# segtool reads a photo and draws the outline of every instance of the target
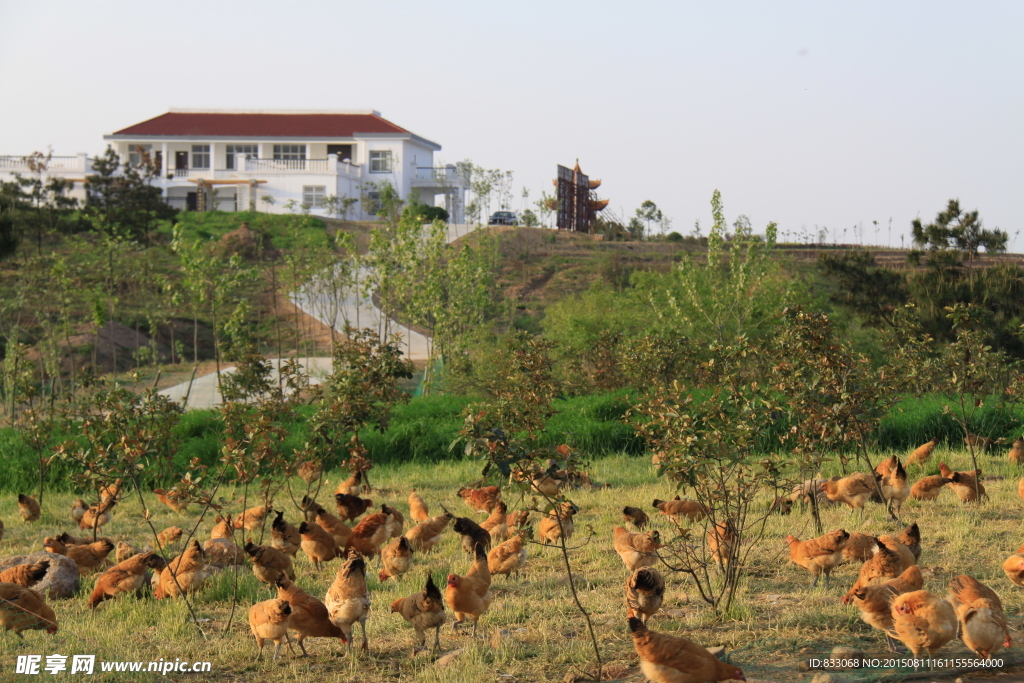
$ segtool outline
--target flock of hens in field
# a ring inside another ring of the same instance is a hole
[[[428,572],[425,588],[389,606],[414,628],[418,647],[423,648],[431,629],[435,651],[448,606],[454,613],[455,631],[471,622],[474,635],[493,598],[493,575],[518,576],[526,561],[529,540],[555,545],[572,537],[578,508],[567,501],[540,518],[534,533],[526,510],[509,512],[497,485],[457,491],[472,512],[489,515],[481,524],[447,511],[433,517],[415,488],[408,496],[409,524],[398,508],[385,504],[376,509],[358,472],[335,489],[335,515],[308,497],[303,499],[305,519],[295,526],[284,519],[284,513],[269,506],[252,507],[236,517],[217,516],[208,541],[192,540],[169,562],[152,549],[140,550],[127,543],[63,534],[43,540],[45,550],[73,560],[81,576],[102,570],[113,552],[117,563],[98,574],[88,603],[92,609],[123,594],[140,596],[148,582],[156,599],[174,598],[201,589],[214,572],[249,561],[256,579],[277,589],[277,598],[256,603],[249,610],[249,624],[262,658],[265,642],[273,642],[275,660],[284,642],[306,654],[305,638],[336,638],[352,652],[353,626],[360,624],[361,650],[369,649],[365,623],[370,614],[367,558],[377,558],[380,582],[411,572],[414,556],[428,557],[449,525],[462,539],[462,549],[473,558],[464,574],[449,573],[443,593]],[[806,541],[787,536],[791,561],[828,582],[833,569],[843,562],[862,562],[859,576],[842,601],[857,607],[864,622],[882,631],[889,649],[898,651],[900,641],[915,656],[932,655],[956,637],[983,659],[1010,645],[1009,631],[998,594],[967,574],[952,579],[947,598],[922,589],[923,578],[917,563],[921,553],[921,533],[915,522],[898,535],[876,537],[840,529]],[[744,679],[743,672],[686,638],[647,629],[647,620],[660,610],[667,585],[656,567],[662,542],[658,530],[643,531],[650,521],[643,510],[629,505],[621,513],[638,532],[615,526],[611,543],[630,574],[625,583],[625,625],[630,629],[643,674],[656,683],[692,683]],[[854,513],[872,499],[900,509],[906,499],[933,500],[947,487],[966,503],[985,495],[980,471],[954,472],[941,462],[939,475],[925,476],[911,486],[904,465],[893,455],[869,473],[806,481],[774,505],[785,513],[795,501],[848,505]],[[50,562],[44,560],[15,566],[0,572],[0,623],[20,636],[24,630],[58,631],[55,613],[33,586],[46,576]],[[84,531],[108,525],[122,492],[120,481],[100,490],[99,502],[91,506],[78,499],[71,515]],[[342,562],[323,600],[299,587],[293,560],[301,550],[316,570],[336,558]],[[677,499],[654,501],[654,508],[677,526],[700,521],[705,515],[700,503]],[[728,522],[715,525],[706,536],[710,555],[720,563],[732,556],[733,533]],[[563,472],[537,470],[530,476],[535,491],[552,497],[574,482]],[[1003,569],[1012,583],[1024,587],[1024,546],[1004,561]],[[261,529],[270,520],[270,544],[237,546],[235,536]],[[38,521],[42,511],[33,496],[19,495],[19,510],[24,523]],[[185,513],[189,504],[158,488],[154,495],[176,513]],[[925,463],[937,444],[933,439],[910,455],[906,465]],[[158,548],[166,548],[179,540],[183,529],[171,526],[158,535]],[[1016,440],[1009,459],[1024,464],[1024,440]],[[299,473],[308,483],[321,477],[318,467]],[[1024,498],[1024,478],[1018,489]]]

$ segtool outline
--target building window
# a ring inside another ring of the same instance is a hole
[[[129,165],[133,167],[141,166],[144,153],[151,155],[152,145],[131,145],[129,152]],[[152,156],[149,157],[152,161]]]
[[[209,169],[211,165],[210,145],[192,145],[192,154],[191,167],[195,169]]]
[[[303,206],[313,209],[319,209],[324,207],[325,192],[326,186],[303,186],[303,198],[302,202]]]
[[[389,149],[388,151],[369,151],[370,173],[388,173],[392,172],[392,153]]]
[[[306,145],[273,145],[273,160],[306,160]]]
[[[235,163],[235,155],[239,155],[243,154],[250,158],[258,158],[258,145],[253,144],[243,145],[229,145],[226,146],[226,169],[233,170],[236,168]]]

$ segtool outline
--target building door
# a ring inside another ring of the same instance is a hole
[[[198,193],[194,191],[187,193],[186,198],[186,210],[191,211],[198,211]]]
[[[158,172],[162,172],[163,166],[162,152],[158,150],[154,154],[153,161],[154,165]]]
[[[327,147],[327,155],[336,154],[339,160],[342,161],[347,159],[351,161],[353,153],[353,144],[329,144]]]
[[[186,151],[179,151],[175,153],[175,168],[179,170],[188,170],[188,158],[189,153]]]

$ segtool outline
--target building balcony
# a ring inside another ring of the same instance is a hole
[[[78,175],[93,172],[91,161],[85,153],[74,156],[53,156],[48,159],[44,157],[40,158],[13,156],[0,156],[0,173],[7,173],[25,175],[37,173],[41,170],[44,175]],[[41,165],[33,168],[37,163]]]
[[[417,167],[411,180],[411,186],[417,188],[451,188],[468,189],[468,183],[457,171],[456,167],[452,165],[442,167]]]

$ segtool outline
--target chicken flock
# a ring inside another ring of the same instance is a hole
[[[529,544],[558,545],[573,539],[580,508],[565,500],[545,514],[509,508],[498,486],[459,489],[457,495],[477,518],[457,516],[438,503],[439,515],[414,488],[408,493],[406,514],[390,503],[376,504],[358,473],[335,488],[333,513],[309,496],[301,498],[301,519],[286,520],[284,511],[267,504],[216,517],[207,541],[187,536],[180,526],[167,527],[148,548],[95,535],[112,520],[123,491],[120,480],[102,489],[95,505],[77,499],[70,516],[88,535],[59,534],[42,539],[45,551],[72,559],[81,576],[96,575],[87,603],[92,610],[123,595],[171,599],[202,590],[218,570],[248,563],[254,576],[276,597],[249,606],[249,626],[261,660],[267,640],[274,644],[273,658],[278,659],[283,645],[307,657],[306,638],[336,639],[349,655],[371,648],[367,625],[373,611],[368,573],[375,565],[377,582],[410,580],[424,587],[389,605],[415,631],[414,650],[439,647],[443,625],[476,635],[494,599],[494,577],[517,580],[526,567]],[[859,565],[858,577],[840,601],[857,609],[863,622],[878,630],[891,652],[909,651],[915,656],[933,655],[957,637],[976,655],[986,659],[1013,642],[1002,604],[993,588],[968,575],[957,575],[936,593],[925,589],[922,568],[922,531],[915,522],[893,535],[870,535],[838,528],[816,538],[785,537],[791,562],[829,586],[834,570],[844,563]],[[623,562],[623,628],[629,630],[644,676],[657,683],[744,680],[743,672],[685,637],[649,630],[648,623],[662,609],[667,581],[658,568],[663,541],[660,530],[652,528],[652,515],[679,530],[708,517],[701,503],[676,497],[671,500],[655,499],[649,508],[623,506],[622,525],[612,528],[606,541]],[[870,472],[803,482],[788,497],[774,501],[771,512],[790,514],[794,504],[844,505],[862,518],[869,502],[881,503],[898,516],[907,500],[934,501],[947,487],[964,503],[977,503],[986,496],[981,470],[954,472],[941,462],[938,475],[924,476],[911,485],[907,468],[922,465],[933,455],[935,439],[919,447],[904,462],[892,455]],[[20,636],[27,630],[58,631],[57,616],[34,586],[47,575],[48,561],[20,564],[0,572],[0,625]],[[722,570],[736,555],[737,531],[729,520],[709,525],[704,540],[711,561]],[[465,559],[452,567],[431,554],[445,533],[459,534]],[[531,479],[535,493],[555,497],[572,483],[552,469]],[[299,586],[312,573],[326,572],[337,559],[335,578],[322,599]],[[1014,585],[1024,587],[1024,545],[1002,563],[1003,572]],[[38,522],[43,513],[34,497],[20,494],[17,507],[24,523]],[[157,488],[155,498],[187,523],[188,502]],[[1024,441],[1018,439],[1009,457],[1024,459]],[[442,567],[443,583],[439,586],[433,573]],[[1024,478],[1017,489],[1024,499]],[[530,514],[539,516],[534,530]]]

